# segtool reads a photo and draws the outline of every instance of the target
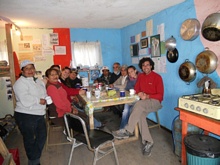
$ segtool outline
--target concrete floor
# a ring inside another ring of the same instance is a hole
[[[154,146],[152,150],[151,156],[148,157],[143,155],[141,150],[142,146],[140,138],[136,141],[131,142],[118,145],[116,147],[120,165],[180,165],[179,157],[174,154],[173,149],[173,143],[172,136],[171,132],[161,128],[155,127],[157,128],[151,128],[150,131],[154,140]],[[71,145],[67,144],[68,145],[57,146],[53,146],[49,147],[47,151],[44,149],[42,154],[41,161],[41,165],[68,165],[69,154],[71,149]],[[7,148],[19,148],[20,160],[21,165],[27,165],[27,158],[24,150],[22,138],[21,134],[17,131],[13,131],[5,141]],[[81,146],[75,149],[72,160],[72,164],[77,165],[92,165],[93,157],[93,153],[88,150],[86,146]],[[105,121],[107,122],[106,126],[103,130],[110,131],[118,129],[120,121],[119,117],[111,112],[101,112],[96,114],[96,118],[101,121]],[[57,141],[61,141],[66,142],[65,136],[63,134],[61,129],[57,129],[50,132],[51,137],[50,142]],[[97,165],[104,165],[115,164],[114,154],[112,153],[97,162]],[[149,120],[148,122],[150,125],[151,123]]]

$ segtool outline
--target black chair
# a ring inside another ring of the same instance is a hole
[[[94,152],[94,156],[93,165],[95,165],[97,161],[114,151],[114,155],[116,160],[116,164],[119,165],[117,154],[114,143],[114,138],[112,134],[99,130],[93,129],[95,130],[89,130],[85,124],[84,120],[80,117],[76,115],[70,113],[66,113],[64,116],[65,125],[67,130],[67,135],[72,142],[72,148],[70,154],[69,161],[68,165],[70,165],[74,149],[81,144],[77,143],[76,144],[76,140],[81,143],[87,145],[88,149],[93,152]],[[102,149],[100,149],[106,145],[110,145],[111,147],[108,151],[105,147],[105,151]],[[70,133],[72,129],[73,133]]]

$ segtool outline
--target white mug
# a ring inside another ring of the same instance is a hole
[[[134,95],[135,94],[135,90],[133,89],[128,90],[130,91],[130,95]]]
[[[87,98],[91,98],[91,93],[92,92],[88,91],[86,93]]]
[[[49,105],[53,103],[53,102],[50,96],[46,96],[45,99],[47,103],[47,105]]]

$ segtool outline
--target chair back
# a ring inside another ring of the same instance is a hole
[[[80,117],[71,113],[66,113],[64,116],[64,120],[67,131],[67,135],[72,138],[74,137],[71,137],[71,133],[70,130],[74,130],[72,131],[82,134],[80,135],[84,135],[85,141],[86,139],[87,144],[90,144],[88,136],[88,132],[86,131],[88,131],[84,120]]]

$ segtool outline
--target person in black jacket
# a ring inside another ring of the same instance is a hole
[[[68,85],[69,86],[72,88],[76,88],[76,84],[80,84],[80,86],[82,86],[82,82],[81,79],[80,79],[77,77],[78,73],[76,69],[71,69],[69,77],[66,79],[66,82]]]
[[[111,74],[111,78],[109,82],[109,84],[113,84],[121,75],[121,71],[120,73],[121,68],[120,63],[116,62],[113,64],[113,73]]]

